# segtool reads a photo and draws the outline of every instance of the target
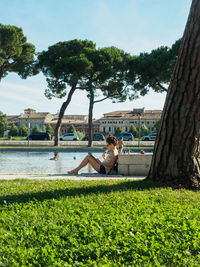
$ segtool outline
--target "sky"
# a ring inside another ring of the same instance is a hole
[[[138,55],[142,52],[148,52],[163,45],[170,46],[178,39],[182,37],[189,12],[192,0],[93,0],[1,0],[0,19],[0,23],[14,25],[22,28],[27,41],[35,45],[37,53],[46,50],[50,46],[60,41],[66,41],[74,39],[85,39],[92,40],[98,48],[110,46],[115,46],[133,55]],[[3,78],[0,84],[0,110],[8,115],[15,115],[23,113],[25,108],[32,108],[39,112],[48,112],[55,114],[60,108],[65,99],[54,99],[48,100],[44,95],[47,84],[45,78],[42,74],[22,80],[17,74],[9,73],[7,77]],[[94,118],[99,118],[105,113],[117,110],[131,110],[135,108],[156,109],[162,109],[164,105],[166,93],[155,93],[151,90],[149,94],[134,101],[127,101],[123,103],[112,103],[112,101],[108,100],[95,104],[94,109]],[[77,90],[73,96],[65,114],[88,114],[88,108],[89,102],[85,93]]]

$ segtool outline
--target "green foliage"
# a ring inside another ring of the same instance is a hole
[[[53,97],[62,98],[66,96],[68,87],[76,86],[81,89],[81,83],[85,76],[89,75],[90,68],[92,64],[88,58],[88,54],[92,52],[90,51],[96,50],[95,45],[92,41],[84,40],[72,40],[58,43],[49,47],[47,51],[41,52],[38,56],[38,61],[37,68],[42,71],[46,78],[47,84],[48,82],[48,87],[45,92],[45,96],[50,99]]]
[[[28,128],[24,125],[23,124],[19,130],[19,135],[23,137],[28,135]]]
[[[138,266],[200,266],[200,247],[199,242],[200,228],[199,191],[179,190],[173,190],[169,188],[156,188],[156,184],[146,181],[106,180],[102,181],[38,180],[18,180],[11,181],[0,180],[0,207],[1,211],[0,226],[0,260],[2,266]]]
[[[17,126],[13,123],[11,126],[11,127],[8,134],[10,136],[18,136],[19,132]]]
[[[181,43],[181,39],[180,39],[174,43],[171,48],[166,46],[162,46],[158,48],[153,50],[149,53],[140,53],[140,55],[131,59],[129,63],[128,62],[130,72],[128,74],[127,78],[131,84],[132,83],[134,88],[133,93],[135,94],[139,93],[142,96],[146,95],[151,87],[155,92],[161,92],[167,91],[167,85],[169,84],[170,80],[175,64],[178,54],[179,48]]]
[[[40,130],[38,126],[39,125],[35,125],[33,129],[32,130],[32,134],[34,134],[38,132],[40,132]]]
[[[35,48],[33,44],[27,43],[27,40],[23,33],[22,29],[15,26],[7,25],[0,24],[0,80],[8,74],[8,72],[15,72],[23,78],[26,78],[27,76],[35,74],[32,67],[34,60]]]
[[[70,126],[67,131],[69,133],[76,133],[76,130],[74,125],[73,124],[71,125]]]
[[[48,124],[46,127],[46,132],[49,133],[52,137],[54,134],[54,130],[52,126],[50,125],[52,124]]]
[[[123,131],[122,127],[118,126],[115,131],[115,135],[117,135],[123,132]]]
[[[3,114],[0,110],[0,137],[3,137],[4,132],[8,129],[8,125],[7,118],[6,114]]]
[[[128,70],[126,63],[129,61],[130,55],[119,49],[113,46],[111,47],[107,47],[95,50],[91,52],[88,56],[91,62],[91,71],[92,75],[86,77],[82,84],[84,88],[88,91],[88,95],[89,99],[93,94],[94,97],[98,97],[97,90],[98,88],[104,96],[111,99],[115,102],[121,102],[126,100],[130,89],[125,79],[125,75]],[[94,103],[99,101],[97,99]]]
[[[149,134],[149,130],[145,124],[144,123],[141,127],[141,136],[144,136]]]
[[[136,137],[138,133],[138,132],[135,126],[132,124],[130,127],[130,128],[129,132],[132,133],[134,137]]]
[[[160,120],[156,121],[156,122],[154,126],[154,132],[158,133],[160,126],[161,120]]]

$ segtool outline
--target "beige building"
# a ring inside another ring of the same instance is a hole
[[[150,133],[153,132],[155,123],[159,120],[161,119],[162,111],[163,110],[146,110],[143,108],[141,109],[125,110],[112,112],[103,114],[104,115],[103,117],[99,119],[100,125],[100,132],[113,135],[114,134],[117,127],[122,127],[122,129],[127,133],[130,129],[130,125],[134,125],[138,131],[140,125],[141,125],[145,124],[150,131]]]
[[[74,126],[77,131],[84,132],[87,136],[88,132],[88,116],[86,115],[64,115],[62,121],[60,132],[63,134],[67,133],[71,125],[75,125]],[[99,121],[97,120],[93,120],[92,130],[94,134],[99,132]],[[55,115],[53,120],[45,122],[47,123],[45,124],[51,124],[51,126],[55,129],[57,121],[58,115],[59,114]]]
[[[53,119],[53,115],[48,112],[36,112],[36,110],[28,108],[30,109],[24,109],[24,114],[21,114],[18,118],[18,125],[20,129],[22,125],[24,125],[28,128],[29,125],[30,127],[30,133],[31,133],[33,128],[37,125],[41,131],[45,131],[45,124],[47,121],[51,121]]]

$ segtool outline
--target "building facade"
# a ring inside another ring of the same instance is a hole
[[[144,124],[146,125],[150,132],[150,133],[154,131],[154,126],[157,121],[161,119],[162,111],[163,110],[146,110],[143,108],[141,109],[136,109],[124,111],[116,111],[108,113],[102,114],[104,115],[103,117],[99,119],[100,126],[100,130],[103,134],[107,134],[114,135],[117,128],[118,127],[122,127],[123,131],[128,132],[130,129],[131,125],[135,126],[138,131],[140,129],[138,128]]]
[[[84,132],[86,136],[87,134],[88,136],[88,116],[86,115],[64,115],[62,120],[61,129],[61,134],[63,134],[67,133],[71,125],[75,125],[74,126],[77,131]],[[93,124],[92,129],[93,133],[98,133],[99,131],[100,125],[98,120],[93,120]],[[57,118],[54,118],[53,120],[46,122],[46,124],[50,124],[54,130],[57,122]]]
[[[30,134],[35,126],[38,126],[41,131],[45,131],[46,122],[49,121],[51,121],[53,119],[53,115],[48,112],[36,112],[36,110],[28,108],[30,109],[24,109],[24,114],[21,114],[18,118],[18,125],[20,129],[22,125],[24,125],[28,128],[30,129]]]

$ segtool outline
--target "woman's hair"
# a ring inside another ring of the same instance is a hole
[[[106,142],[109,144],[114,144],[112,145],[116,146],[118,142],[117,138],[113,136],[109,136],[108,138],[107,136]]]

